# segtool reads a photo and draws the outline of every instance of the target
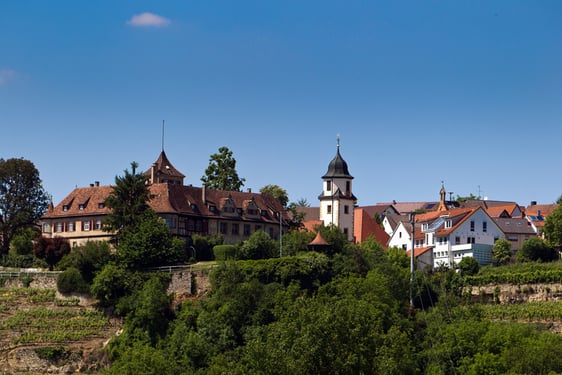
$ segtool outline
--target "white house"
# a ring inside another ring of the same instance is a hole
[[[433,255],[434,267],[445,266],[450,267],[454,264],[458,264],[462,258],[467,256],[474,257],[481,266],[492,262],[492,248],[496,240],[505,236],[501,229],[482,207],[467,208],[439,211],[416,215],[416,223],[421,224],[421,230],[415,234],[416,240],[416,247],[433,247]]]

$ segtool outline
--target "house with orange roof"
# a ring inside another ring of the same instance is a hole
[[[180,238],[187,240],[194,234],[205,235],[222,235],[225,243],[234,244],[249,238],[254,231],[262,230],[269,234],[271,238],[276,239],[288,230],[288,219],[287,212],[278,200],[268,194],[208,189],[204,186],[198,187],[183,185],[184,175],[172,166],[163,150],[157,160],[144,174],[147,178],[150,199],[148,204],[167,224],[171,233]],[[88,187],[76,188],[56,206],[52,205],[40,221],[43,235],[47,237],[61,236],[68,239],[72,246],[82,245],[89,241],[108,241],[113,235],[103,230],[103,221],[111,211],[104,203],[114,187],[101,185],[97,182]]]
[[[496,240],[504,237],[504,233],[490,215],[481,207],[472,207],[441,211],[437,211],[416,215],[415,221],[421,225],[421,230],[415,233],[415,247],[433,247],[433,255],[434,267],[445,266],[450,267],[459,263],[462,258],[467,256],[474,257],[482,266],[492,262],[492,248]]]
[[[527,219],[537,234],[540,238],[544,238],[543,230],[546,217],[556,208],[558,207],[558,204],[538,204],[535,202],[531,202],[531,204],[526,208],[525,213]]]

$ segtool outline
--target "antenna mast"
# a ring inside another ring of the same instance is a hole
[[[161,143],[162,151],[164,151],[164,119],[162,122],[162,138]]]

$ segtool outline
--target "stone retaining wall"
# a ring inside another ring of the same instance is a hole
[[[473,286],[472,289],[467,288],[465,291],[471,294],[473,299],[478,299],[484,301],[495,301],[503,304],[539,301],[562,301],[562,283],[541,283],[539,284],[522,284],[518,285],[506,284],[490,284],[482,286]]]

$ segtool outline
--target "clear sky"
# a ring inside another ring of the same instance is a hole
[[[286,189],[292,202],[303,198],[316,207],[324,173],[335,154],[337,134],[341,134],[341,154],[348,163],[359,206],[380,202],[438,200],[441,180],[454,197],[472,194],[528,205],[531,200],[552,204],[562,193],[562,1],[508,0],[315,1],[297,0],[213,1],[135,1],[20,0],[0,2],[0,158],[22,157],[31,160],[39,170],[44,186],[57,204],[73,189],[98,181],[107,186],[135,160],[144,172],[156,160],[162,148],[162,124],[165,120],[164,148],[173,165],[187,176],[185,183],[199,186],[210,156],[226,145],[233,153],[239,176],[246,179],[245,187],[256,191],[271,183]]]

